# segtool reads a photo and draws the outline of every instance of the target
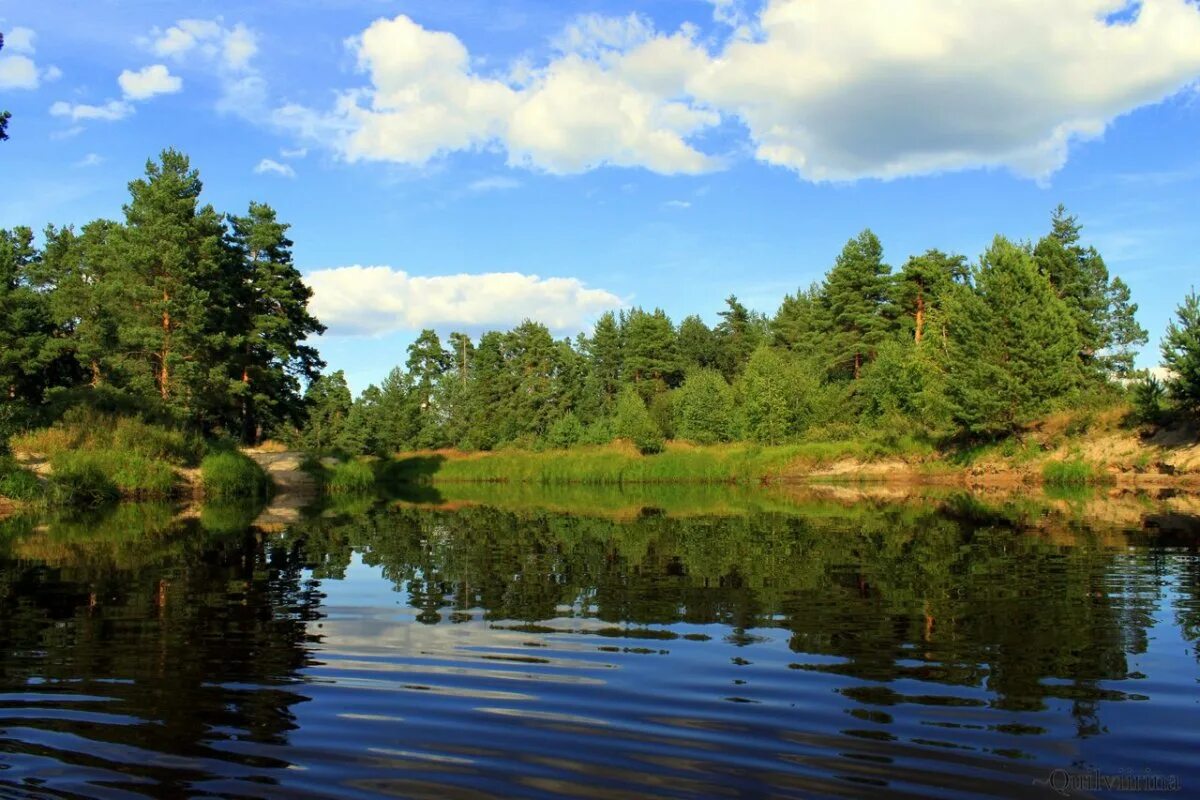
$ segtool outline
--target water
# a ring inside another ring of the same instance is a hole
[[[719,492],[532,492],[486,486],[380,504],[356,503],[268,532],[250,527],[256,509],[125,506],[98,517],[0,522],[0,796],[414,797],[543,796],[1059,796],[1108,775],[1189,791],[1200,785],[1197,636],[1200,632],[1200,571],[1194,517],[1150,507],[1102,523],[1069,497],[1048,511],[1025,501],[998,506],[963,498],[891,501]]]

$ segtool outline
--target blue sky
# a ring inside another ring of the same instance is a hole
[[[535,316],[572,335],[607,307],[661,306],[677,319],[695,311],[712,320],[729,293],[769,313],[784,295],[821,277],[846,239],[869,226],[881,236],[893,266],[931,246],[976,256],[995,234],[1036,239],[1059,201],[1081,217],[1087,238],[1131,286],[1152,340],[1140,363],[1156,363],[1157,341],[1175,305],[1200,273],[1200,95],[1200,9],[1188,1],[1010,0],[957,9],[935,0],[762,0],[580,0],[310,0],[299,2],[0,2],[0,27],[9,43],[0,56],[0,106],[12,111],[11,140],[0,146],[0,226],[58,224],[119,216],[127,182],[139,174],[146,159],[168,145],[187,151],[205,179],[207,199],[221,210],[241,211],[251,199],[270,202],[292,226],[297,262],[316,288],[315,309],[332,327],[319,344],[331,367],[344,369],[357,390],[387,374],[419,327],[477,332]]]

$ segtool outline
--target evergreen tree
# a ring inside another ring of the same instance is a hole
[[[1164,366],[1170,370],[1171,376],[1168,381],[1168,388],[1172,396],[1181,407],[1192,413],[1200,412],[1200,298],[1193,288],[1176,309],[1176,318],[1169,323],[1166,334],[1161,344],[1161,352]]]
[[[718,362],[717,366],[727,378],[731,379],[739,373],[763,339],[765,326],[764,321],[744,306],[735,295],[730,295],[726,300],[726,309],[718,313],[722,320],[714,331],[717,346]]]
[[[826,279],[825,290],[833,323],[834,369],[841,374],[849,373],[855,380],[860,376],[863,364],[873,357],[876,349],[886,336],[889,326],[887,307],[890,268],[884,263],[881,243],[871,231],[866,230],[846,245]]]
[[[33,244],[33,234],[29,228],[19,227],[11,230],[0,230],[0,400],[6,403],[18,403],[28,412],[41,403],[50,378],[46,371],[54,352],[49,345],[56,332],[46,297],[32,288],[30,276],[41,256]]]
[[[211,206],[199,206],[202,183],[186,156],[174,150],[165,150],[157,163],[147,162],[145,178],[130,183],[131,201],[125,206],[126,224],[116,236],[120,274],[109,278],[121,282],[125,312],[117,324],[123,351],[144,355],[143,369],[130,378],[141,387],[152,386],[164,405],[185,419],[203,416],[206,409],[228,403],[228,384],[210,368],[228,342],[220,326],[230,309],[222,281],[234,267],[230,263],[235,254],[227,243],[222,219]]]
[[[344,372],[340,370],[328,375],[321,376],[308,387],[305,398],[308,409],[308,417],[303,433],[303,445],[311,451],[320,452],[342,447],[347,443],[345,438],[347,422],[353,405],[350,391],[346,382]]]
[[[678,337],[679,354],[684,369],[716,369],[720,362],[719,347],[715,333],[695,314],[684,319],[679,326]]]
[[[1075,216],[1069,215],[1061,204],[1052,214],[1052,231],[1039,241],[1034,252],[1039,267],[1049,280],[1058,296],[1064,300],[1076,325],[1080,347],[1079,357],[1084,366],[1100,372],[1128,373],[1132,368],[1132,351],[1146,343],[1148,336],[1134,318],[1138,307],[1130,302],[1128,287],[1118,279],[1111,280],[1103,259],[1094,247],[1084,247],[1081,243],[1081,226]]]
[[[511,421],[510,426],[517,434],[538,438],[544,436],[557,412],[557,344],[544,325],[526,320],[506,336],[506,358],[514,378],[515,389],[503,407]]]
[[[675,400],[676,432],[679,437],[702,444],[730,441],[734,436],[734,405],[732,389],[720,373],[711,369],[700,369],[690,373],[678,391]]]
[[[1011,432],[1070,395],[1080,384],[1079,333],[1067,304],[1060,299],[1028,250],[998,236],[974,273],[974,292],[964,287],[954,293],[951,304],[947,378],[954,419],[973,434],[993,436]]]
[[[675,329],[668,316],[660,309],[650,312],[634,308],[625,318],[624,335],[624,378],[639,388],[643,397],[647,397],[667,386],[676,386],[682,374]]]
[[[938,250],[931,249],[921,256],[911,257],[896,277],[896,301],[900,311],[911,324],[914,341],[918,344],[922,342],[930,315],[939,309],[955,283],[964,281],[969,272],[965,257],[956,255],[948,255]]]
[[[323,364],[314,348],[302,343],[311,335],[323,333],[325,329],[306,309],[312,294],[292,262],[291,241],[286,235],[289,225],[278,222],[275,210],[264,204],[251,203],[246,217],[232,217],[232,241],[241,256],[240,281],[227,289],[238,301],[230,316],[229,339],[232,393],[239,401],[240,432],[244,442],[255,443],[262,429],[299,420],[303,409],[299,381],[312,382]]]
[[[583,349],[589,364],[589,383],[598,395],[601,409],[605,411],[611,408],[620,389],[624,369],[622,347],[622,335],[616,315],[611,312],[605,312],[596,323],[591,337],[584,340]]]
[[[794,295],[787,295],[770,324],[773,344],[793,351],[812,355],[823,354],[828,351],[833,325],[830,309],[822,286],[814,284],[806,290],[800,290]]]

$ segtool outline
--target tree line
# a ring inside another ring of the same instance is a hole
[[[303,394],[324,364],[306,339],[325,330],[306,308],[311,294],[293,263],[287,229],[270,206],[252,201],[243,215],[223,214],[200,201],[202,182],[184,154],[168,149],[147,164],[144,176],[131,182],[121,221],[99,219],[82,226],[46,227],[40,247],[28,226],[0,232],[0,434],[50,421],[70,405],[85,403],[118,412],[138,413],[215,435],[225,435],[251,442],[282,427],[301,425],[308,414]]]
[[[447,447],[488,450],[508,445],[565,447],[630,438],[645,452],[657,451],[669,437],[704,443],[747,440],[773,445],[807,437],[856,435],[865,429],[924,434],[935,439],[1003,436],[1051,410],[1100,393],[1111,398],[1134,373],[1134,354],[1147,340],[1126,283],[1110,274],[1098,250],[1082,241],[1080,223],[1060,206],[1053,214],[1049,232],[1035,243],[997,237],[977,261],[931,249],[893,269],[886,263],[881,241],[868,229],[847,243],[822,281],[786,298],[773,316],[753,312],[731,295],[712,328],[694,314],[676,324],[664,311],[636,308],[602,315],[589,334],[560,340],[535,320],[480,336],[424,330],[408,349],[406,362],[354,400],[341,372],[323,377],[309,389],[310,416],[301,440],[311,448],[381,453]]]

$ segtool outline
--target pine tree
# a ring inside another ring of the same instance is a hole
[[[46,297],[31,286],[30,276],[41,256],[34,246],[32,231],[24,226],[0,231],[0,402],[21,404],[24,409],[31,409],[41,403],[49,378],[45,370],[54,355],[49,345],[56,332]]]
[[[956,421],[973,434],[991,436],[1009,433],[1068,397],[1079,386],[1082,375],[1078,359],[1079,333],[1067,304],[1057,296],[1046,275],[1040,271],[1030,251],[998,236],[974,272],[974,290],[962,286],[952,294],[948,348],[947,387]]]
[[[638,387],[645,398],[665,387],[677,385],[682,374],[675,329],[669,317],[660,308],[650,312],[635,308],[625,317],[623,355],[624,379]]]
[[[308,418],[304,430],[304,446],[315,453],[345,446],[346,425],[353,405],[351,393],[346,382],[344,372],[340,370],[331,374],[321,376],[308,387],[305,398],[308,409]]]
[[[820,284],[813,284],[807,289],[798,291],[795,295],[786,295],[770,324],[771,340],[774,345],[796,352],[823,356],[828,351],[833,327],[833,321],[824,290]]]
[[[1161,344],[1162,363],[1171,373],[1168,388],[1172,396],[1181,407],[1192,413],[1200,412],[1200,298],[1193,288],[1176,309],[1176,318],[1169,323],[1166,334]]]
[[[895,295],[900,312],[911,321],[913,338],[918,345],[922,342],[930,315],[937,311],[955,283],[966,279],[968,268],[965,257],[957,255],[948,255],[938,250],[931,249],[921,256],[910,257],[896,278]]]
[[[558,348],[548,329],[542,324],[526,320],[506,335],[506,357],[515,387],[504,407],[511,421],[509,426],[519,434],[537,438],[544,436],[557,412],[557,388],[556,383]]]
[[[679,356],[685,369],[716,369],[720,361],[719,347],[715,333],[695,314],[684,319],[679,326],[678,337]]]
[[[866,230],[846,245],[826,279],[825,290],[832,318],[835,371],[844,374],[848,372],[855,380],[860,376],[863,365],[873,357],[875,350],[885,337],[889,327],[887,308],[890,269],[882,260],[883,253],[880,241],[871,231]]]
[[[231,393],[239,400],[240,432],[244,442],[255,443],[262,429],[298,420],[303,410],[300,381],[312,382],[323,365],[314,347],[303,343],[309,336],[322,333],[326,329],[307,311],[312,292],[304,283],[292,260],[292,242],[286,235],[289,225],[278,222],[276,212],[265,204],[251,203],[246,216],[231,218],[233,244],[240,256],[241,271],[229,274],[226,293],[237,301],[228,318]]]
[[[750,356],[763,340],[766,323],[742,304],[735,295],[730,295],[726,300],[726,309],[718,313],[722,320],[714,331],[718,357],[718,367],[727,379],[733,379],[744,367]]]

